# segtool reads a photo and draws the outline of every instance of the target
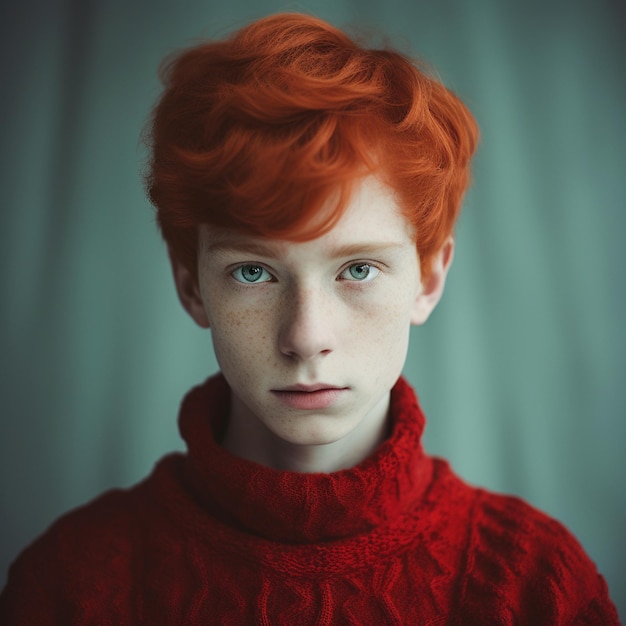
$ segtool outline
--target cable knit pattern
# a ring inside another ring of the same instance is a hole
[[[0,623],[23,625],[125,624],[402,625],[614,625],[619,623],[604,581],[575,539],[561,525],[516,498],[500,496],[464,484],[442,460],[425,456],[420,443],[425,420],[410,386],[401,378],[392,392],[392,434],[372,456],[354,468],[331,474],[304,474],[274,470],[233,456],[218,445],[229,407],[229,389],[219,375],[191,391],[182,404],[179,425],[189,453],[167,455],[144,482],[128,490],[114,490],[60,519],[16,560],[0,600]]]

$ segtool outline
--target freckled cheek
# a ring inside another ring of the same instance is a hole
[[[268,327],[268,312],[261,309],[246,309],[228,308],[212,316],[212,322],[211,326],[215,351],[222,367],[226,367],[230,364],[239,368],[244,371],[254,362],[260,359],[267,359],[268,346],[271,339]]]
[[[384,300],[385,306],[374,306],[362,311],[359,321],[353,330],[352,337],[361,344],[363,358],[368,358],[377,365],[381,365],[381,359],[403,358],[407,348],[410,325],[410,308],[404,299],[390,297]],[[359,327],[361,332],[354,333]]]
[[[381,294],[377,294],[374,298],[355,305],[352,312],[355,318],[360,318],[362,322],[370,325],[375,324],[380,327],[400,327],[410,323],[411,309],[411,303],[407,298],[406,294],[393,291],[388,291]]]

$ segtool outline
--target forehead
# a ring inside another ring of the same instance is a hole
[[[232,250],[262,253],[266,255],[270,250],[273,256],[280,257],[288,255],[291,251],[301,251],[311,249],[329,253],[339,250],[349,257],[351,253],[367,252],[367,248],[386,248],[415,247],[415,232],[413,227],[401,211],[394,192],[374,176],[369,176],[355,183],[351,197],[342,216],[330,230],[321,236],[304,242],[279,239],[271,239],[244,234],[236,230],[202,225],[200,229],[200,252],[221,252],[227,250]]]

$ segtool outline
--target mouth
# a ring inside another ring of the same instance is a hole
[[[335,385],[323,383],[316,383],[310,385],[302,384],[298,384],[289,386],[274,390],[272,391],[287,392],[299,392],[310,393],[318,391],[333,389],[345,389],[342,387]]]
[[[339,387],[322,383],[310,385],[304,385],[300,384],[272,390],[272,393],[283,403],[291,408],[303,410],[317,410],[327,408],[337,401],[343,395],[349,390],[345,387]]]

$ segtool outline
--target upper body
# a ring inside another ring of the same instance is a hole
[[[277,15],[254,23],[230,37],[185,51],[164,68],[165,91],[152,117],[148,187],[170,255],[176,288],[183,307],[198,325],[209,330],[223,377],[192,393],[183,406],[180,424],[190,454],[165,458],[145,482],[126,492],[113,492],[61,520],[17,560],[2,598],[0,616],[11,624],[175,623],[615,624],[617,620],[603,581],[576,541],[560,525],[513,498],[503,498],[464,485],[443,462],[425,457],[419,442],[424,421],[411,390],[399,379],[407,355],[410,326],[424,324],[441,299],[454,251],[453,228],[469,178],[469,164],[479,136],[474,119],[459,98],[394,50],[368,50],[319,19],[298,15]]]
[[[0,624],[116,624],[448,624],[611,625],[619,623],[603,580],[574,537],[563,526],[514,497],[499,496],[464,484],[444,461],[427,457],[419,443],[425,420],[410,387],[402,378],[392,390],[392,434],[370,457],[353,468],[329,474],[301,473],[276,470],[233,456],[219,444],[230,405],[228,386],[220,376],[193,390],[182,405],[179,424],[189,452],[165,457],[146,480],[129,490],[112,491],[61,519],[17,560],[0,601]]]

